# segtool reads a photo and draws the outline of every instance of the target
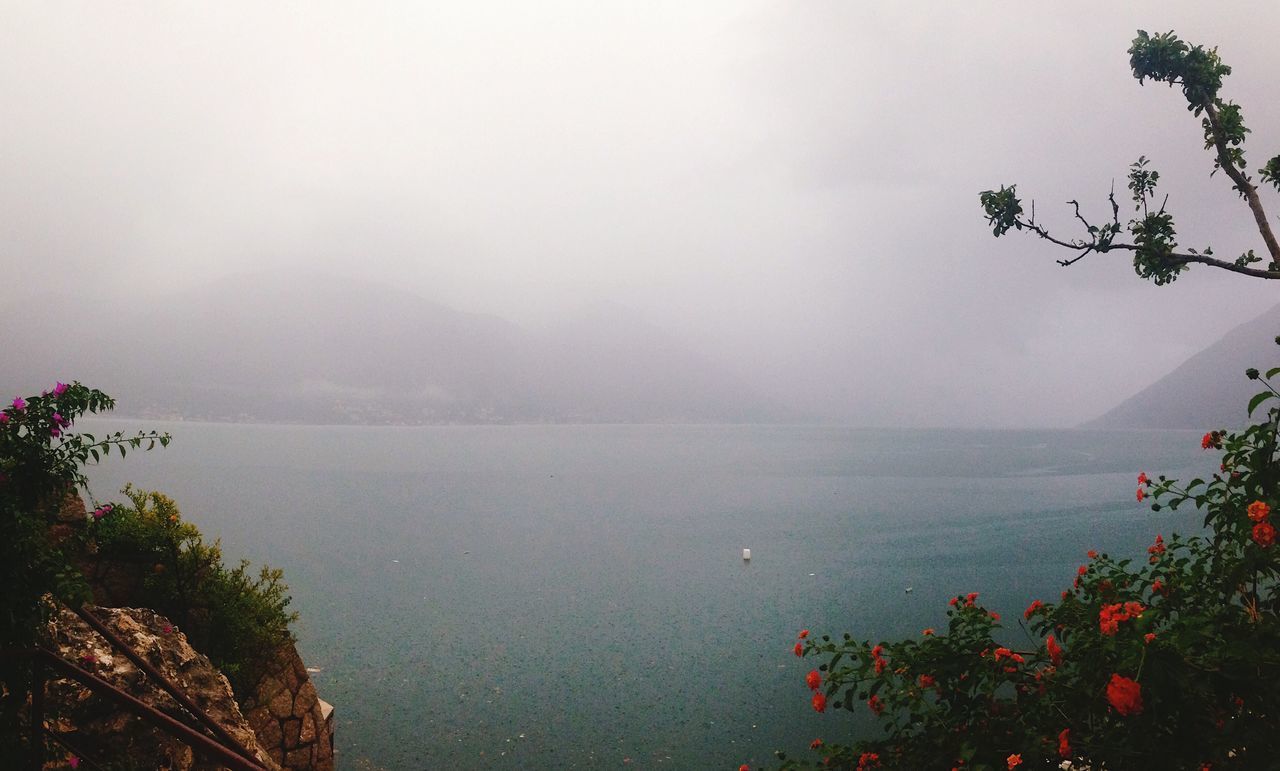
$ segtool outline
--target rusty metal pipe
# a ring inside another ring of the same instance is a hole
[[[257,763],[257,759],[230,734],[226,729],[211,718],[171,681],[149,662],[145,660],[89,610],[87,606],[72,608],[74,612],[149,677],[171,696],[201,724],[210,730],[220,741],[234,750],[243,757]]]
[[[99,677],[64,660],[49,650],[42,649],[36,653],[36,659],[43,659],[54,668],[85,685],[94,691],[110,698],[141,718],[186,743],[194,750],[226,766],[233,771],[266,771],[256,759],[251,760],[140,700]]]

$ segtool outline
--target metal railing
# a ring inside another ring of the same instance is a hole
[[[199,707],[170,680],[143,658],[85,607],[73,609],[84,621],[173,698],[195,722],[193,726],[153,707],[98,676],[67,661],[46,647],[0,652],[4,657],[29,659],[32,669],[30,720],[33,753],[30,767],[37,770],[43,768],[45,738],[49,739],[71,752],[92,768],[100,768],[69,736],[45,726],[45,687],[49,669],[80,683],[92,691],[113,701],[119,706],[191,747],[193,751],[234,771],[265,771],[266,767],[228,732]]]

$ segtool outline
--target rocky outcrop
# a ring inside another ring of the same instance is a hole
[[[334,768],[333,745],[334,731],[332,707],[319,698],[303,662],[293,644],[287,644],[278,649],[264,676],[260,679],[253,696],[244,699],[243,706],[246,718],[274,761],[286,769],[330,771]]]
[[[278,769],[240,710],[227,679],[201,654],[191,648],[184,635],[165,618],[146,608],[95,608],[91,610],[113,632],[175,685],[269,769]],[[129,759],[143,762],[147,768],[200,771],[222,767],[196,755],[186,744],[123,710],[72,679],[54,679],[47,684],[48,713],[54,728],[65,734],[93,760]],[[61,608],[49,624],[48,638],[56,653],[153,707],[182,720],[185,714],[173,698],[71,611]]]

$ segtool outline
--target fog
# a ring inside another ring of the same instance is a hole
[[[625,308],[731,372],[754,390],[823,419],[862,425],[1061,427],[1095,417],[1280,299],[1280,286],[1200,266],[1165,288],[1137,279],[1125,254],[1096,256],[1063,270],[1056,249],[1025,235],[993,240],[977,202],[978,191],[1016,182],[1044,220],[1073,236],[1069,198],[1102,219],[1106,193],[1140,154],[1160,171],[1183,246],[1211,246],[1226,259],[1261,245],[1248,211],[1202,149],[1201,130],[1175,90],[1135,83],[1125,51],[1139,27],[1215,46],[1234,69],[1223,95],[1244,105],[1251,171],[1280,150],[1280,101],[1274,98],[1280,6],[1272,2],[970,3],[734,2],[435,4],[407,3],[3,3],[0,7],[0,270],[0,305],[54,304],[92,329],[102,303],[145,309],[150,301],[241,274],[308,272],[376,281],[449,306],[544,330],[603,306]],[[7,344],[40,328],[0,330],[0,356]],[[237,313],[234,292],[221,310]],[[1280,201],[1263,193],[1274,217]]]

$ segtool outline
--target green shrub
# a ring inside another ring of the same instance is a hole
[[[85,532],[86,546],[100,559],[127,565],[141,576],[139,604],[154,609],[177,623],[195,648],[205,654],[229,677],[237,694],[246,695],[262,673],[262,665],[281,644],[292,641],[289,626],[297,617],[287,609],[290,601],[281,571],[264,566],[255,575],[246,560],[231,568],[224,564],[219,542],[208,544],[195,526],[183,520],[177,504],[163,493],[136,489],[129,485],[121,491],[132,505],[115,507],[108,513],[92,520]]]

